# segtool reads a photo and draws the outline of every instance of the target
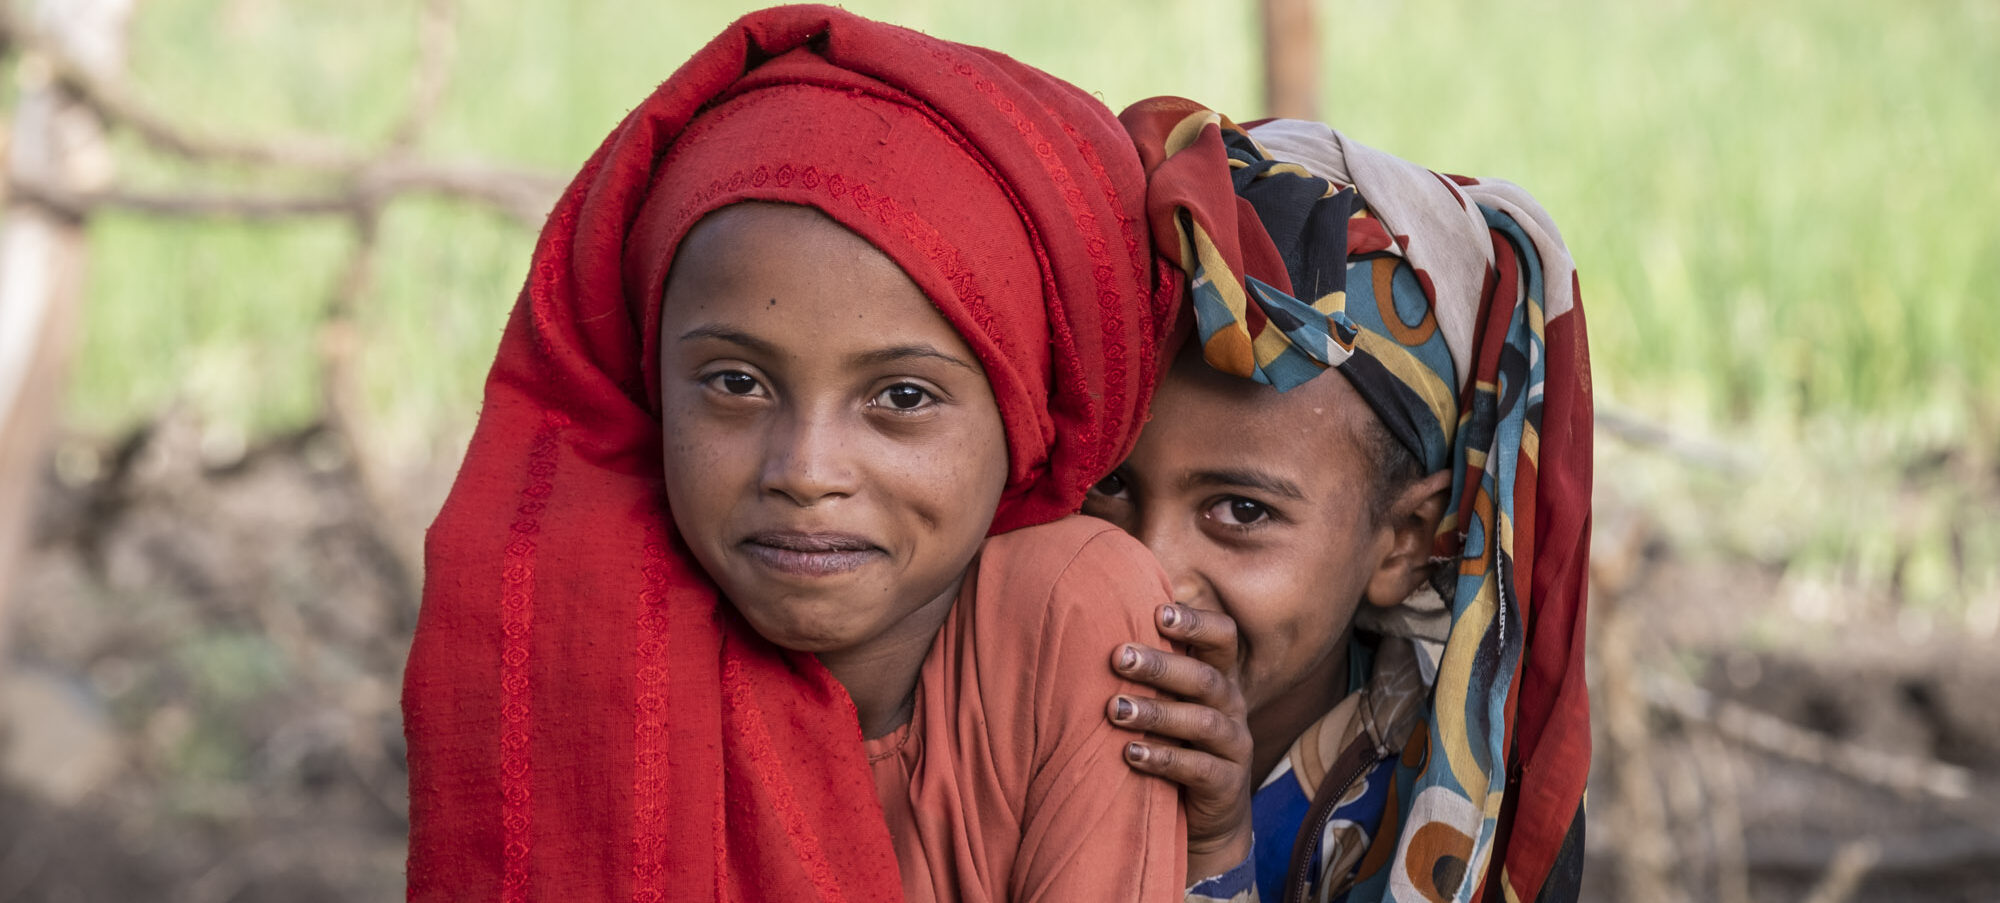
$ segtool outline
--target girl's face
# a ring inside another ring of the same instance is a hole
[[[992,521],[1009,469],[999,410],[978,359],[922,292],[890,258],[825,215],[809,208],[752,202],[724,208],[703,219],[680,244],[665,293],[660,342],[665,474],[670,505],[683,539],[728,599],[761,635],[781,647],[860,662],[898,650],[927,649]]]
[[[1259,716],[1294,707],[1315,715],[1330,708],[1344,685],[1345,639],[1354,614],[1391,545],[1392,532],[1373,523],[1370,507],[1373,466],[1361,437],[1372,412],[1343,376],[1326,373],[1287,393],[1218,373],[1201,362],[1197,351],[1182,354],[1156,394],[1150,418],[1128,460],[1088,495],[1083,512],[1106,519],[1138,538],[1154,552],[1171,580],[1176,600],[1194,607],[1222,610],[1238,623],[1243,693],[1255,726]]]

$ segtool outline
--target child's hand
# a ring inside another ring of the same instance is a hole
[[[1184,787],[1188,830],[1189,882],[1220,874],[1244,861],[1251,849],[1252,739],[1240,690],[1237,629],[1232,619],[1221,613],[1171,604],[1160,607],[1157,618],[1162,636],[1185,646],[1188,655],[1160,651],[1133,643],[1113,650],[1112,667],[1122,676],[1160,691],[1167,699],[1148,699],[1119,695],[1110,700],[1107,712],[1114,724],[1184,743],[1176,746],[1136,740],[1126,745],[1125,758],[1133,769],[1170,779]]]

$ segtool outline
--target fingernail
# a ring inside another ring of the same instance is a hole
[[[1135,712],[1135,705],[1127,698],[1121,696],[1115,698],[1113,720],[1123,722],[1131,720]]]
[[[1163,606],[1160,617],[1163,626],[1171,628],[1179,622],[1180,616],[1177,605],[1173,605]]]
[[[1147,753],[1145,748],[1142,744],[1135,742],[1127,744],[1125,751],[1126,757],[1130,760],[1137,762],[1142,762],[1146,759]]]
[[[1129,645],[1127,645],[1122,648],[1119,660],[1119,667],[1123,670],[1130,670],[1136,667],[1138,662],[1138,654],[1135,648]]]

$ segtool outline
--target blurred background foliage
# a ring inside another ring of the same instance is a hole
[[[2000,720],[1991,705],[2000,619],[2000,225],[2000,5],[1987,0],[1634,0],[1466,4],[1432,0],[1319,2],[1322,117],[1353,138],[1443,171],[1510,179],[1533,191],[1560,224],[1580,266],[1599,417],[1592,696],[1608,738],[1593,784],[1592,861],[1651,865],[1699,897],[1752,873],[1764,891],[1812,882],[1846,837],[1884,835],[1885,882],[1959,870],[1948,891],[1870,884],[1895,899],[1957,899],[2000,878]],[[524,275],[536,234],[490,206],[413,195],[390,202],[379,225],[372,284],[347,315],[359,417],[344,447],[326,421],[327,313],[356,254],[354,221],[338,216],[249,222],[100,211],[89,220],[89,290],[31,564],[17,597],[15,660],[46,672],[124,739],[106,799],[118,832],[74,812],[21,830],[75,876],[101,872],[91,841],[115,834],[151,864],[131,885],[197,874],[180,900],[374,899],[400,886],[403,778],[395,685],[414,614],[415,537],[441,501],[479,410],[481,383]],[[245,138],[327,136],[364,151],[387,144],[414,89],[425,4],[412,0],[145,0],[136,7],[124,86],[140,103],[204,134]],[[567,177],[637,101],[749,4],[698,0],[464,0],[454,6],[449,83],[412,152],[428,159],[501,163]],[[1006,52],[1093,91],[1114,109],[1153,94],[1184,94],[1245,119],[1261,116],[1258,4],[1246,0],[852,0],[850,10]],[[1722,731],[1756,753],[1717,769],[1703,719],[1640,692],[1659,676],[1744,699],[1825,739],[1914,756],[1983,781],[1945,807],[1877,774],[1833,780],[1807,757]],[[324,191],[324,174],[190,162],[113,129],[120,185],[143,190]],[[373,461],[376,500],[348,463],[356,452]],[[1673,850],[1650,854],[1633,843],[1672,828]],[[1696,834],[1713,854],[1685,855]]]
[[[1892,11],[1868,0],[1651,0],[1635,3],[1540,0],[1502,5],[1393,0],[1320,5],[1323,117],[1354,138],[1444,171],[1508,178],[1533,190],[1560,223],[1580,263],[1601,406],[1673,437],[1722,443],[1739,467],[1718,469],[1615,458],[1599,484],[1671,515],[1666,523],[1813,579],[1883,587],[1922,608],[2000,618],[2000,540],[1988,497],[2000,435],[2000,243],[1992,212],[2000,207],[2000,7],[1984,0],[1927,0]],[[297,427],[318,416],[316,324],[353,237],[339,222],[201,223],[107,214],[91,226],[97,260],[66,419],[83,433],[114,434],[172,403],[192,410],[227,443]],[[333,134],[365,145],[390,131],[418,61],[418,4],[405,1],[149,0],[137,9],[129,81],[140,99],[223,135]],[[624,113],[745,5],[717,2],[475,0],[459,11],[452,81],[418,151],[571,172]],[[387,211],[377,285],[358,313],[359,369],[375,445],[386,460],[449,460],[456,457],[478,409],[479,386],[532,247],[533,234],[488,209],[412,198]],[[1143,2],[856,0],[853,11],[1003,50],[1096,92],[1114,109],[1151,94],[1180,93],[1251,119],[1259,114],[1256,4],[1185,0]],[[251,175],[152,155],[128,140],[118,162],[128,181],[139,185],[242,184]]]

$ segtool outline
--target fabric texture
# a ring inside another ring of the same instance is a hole
[[[724,603],[676,536],[662,480],[656,338],[661,292],[677,242],[704,212],[746,199],[812,205],[862,236],[900,264],[974,349],[990,380],[1007,430],[1010,474],[994,531],[1051,521],[1074,511],[1086,489],[1129,451],[1150,394],[1179,289],[1178,274],[1150,259],[1144,235],[1144,178],[1126,136],[1103,106],[1080,90],[996,53],[941,41],[823,7],[785,7],[749,14],[714,39],[626,117],[582,168],[548,218],[489,376],[479,422],[455,486],[427,538],[424,602],[405,677],[404,707],[411,775],[411,900],[895,900],[901,879],[850,699],[815,658],[769,645]]]
[[[1224,873],[1203,879],[1191,885],[1184,894],[1183,903],[1256,903],[1260,899],[1256,884],[1258,859],[1254,842],[1251,855]]]
[[[986,545],[923,666],[915,713],[907,726],[866,743],[882,805],[904,869],[905,903],[958,900],[968,903],[1171,900],[1181,890],[1185,866],[1184,825],[1176,786],[1132,771],[1118,752],[1134,735],[1111,725],[1104,717],[1104,700],[1117,693],[1150,695],[1144,688],[1119,678],[1105,663],[1106,651],[1142,635],[1162,649],[1151,619],[1172,594],[1151,553],[1136,540],[1100,520],[1078,516],[993,537]]]
[[[1452,471],[1451,503],[1436,540],[1437,579],[1399,607],[1359,612],[1356,625],[1379,639],[1379,650],[1356,649],[1355,659],[1375,661],[1358,702],[1410,713],[1363,730],[1338,708],[1307,734],[1332,751],[1363,743],[1401,754],[1376,831],[1343,831],[1309,818],[1299,842],[1311,845],[1310,899],[1394,900],[1573,899],[1579,878],[1583,794],[1590,754],[1583,658],[1592,438],[1588,356],[1574,266],[1551,219],[1527,193],[1507,182],[1445,176],[1359,144],[1322,124],[1280,119],[1246,129],[1185,98],[1154,98],[1121,113],[1150,172],[1205,170],[1208,185],[1176,188],[1192,205],[1174,214],[1157,201],[1150,221],[1157,243],[1191,278],[1200,339],[1210,366],[1284,390],[1330,367],[1349,379],[1389,430],[1427,469]],[[1316,787],[1326,774],[1299,760],[1294,748],[1292,778]],[[1426,687],[1426,705],[1395,709],[1391,700]],[[1239,200],[1233,209],[1216,202],[1223,191]],[[1290,842],[1259,833],[1259,844]]]

